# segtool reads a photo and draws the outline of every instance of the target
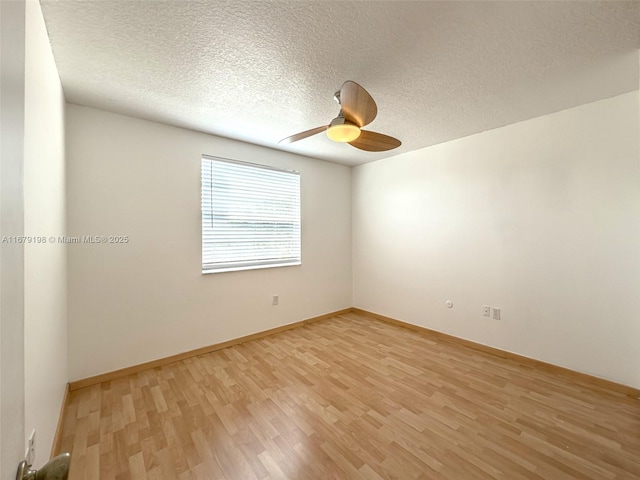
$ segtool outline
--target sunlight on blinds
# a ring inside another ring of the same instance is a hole
[[[294,265],[301,264],[300,231],[300,173],[258,165],[238,162],[212,157],[203,157],[201,171],[202,197],[202,269],[204,273]]]

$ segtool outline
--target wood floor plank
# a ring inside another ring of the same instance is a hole
[[[154,480],[343,479],[546,479],[640,479],[640,401],[576,378],[419,333],[352,312],[235,346],[142,371],[70,392],[62,424],[60,447],[72,454],[70,479]]]

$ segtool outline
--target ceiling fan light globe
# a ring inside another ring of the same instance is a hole
[[[327,130],[327,136],[332,140],[336,142],[345,143],[353,141],[357,139],[360,135],[360,128],[354,124],[346,123],[331,125]]]

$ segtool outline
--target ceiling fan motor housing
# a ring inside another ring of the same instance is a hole
[[[359,128],[356,124],[347,120],[343,117],[341,113],[340,114],[340,115],[332,120],[329,126],[329,128],[337,125],[352,125]]]

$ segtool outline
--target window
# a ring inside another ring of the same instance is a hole
[[[297,265],[301,264],[300,229],[300,176],[298,172],[282,170],[265,166],[212,157],[203,156],[201,165],[202,201],[202,272],[206,273]]]

